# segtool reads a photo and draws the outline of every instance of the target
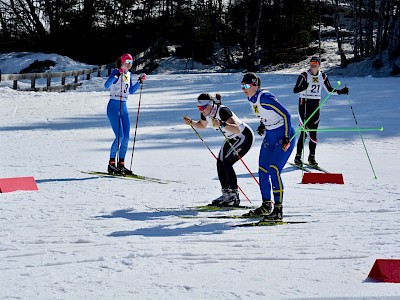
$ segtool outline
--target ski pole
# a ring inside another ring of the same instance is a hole
[[[301,157],[301,161],[304,162],[305,158],[305,152],[304,150],[306,138],[306,133],[303,129],[301,135],[303,137],[302,142],[302,148]],[[304,109],[303,120],[307,119],[306,118],[307,106],[307,95],[305,95],[304,100],[305,101],[304,105]],[[304,170],[304,164],[302,164],[302,169],[301,167],[302,172],[302,176],[303,178]],[[300,119],[301,121],[301,118]]]
[[[190,125],[200,139],[210,152],[214,157],[217,161],[218,158],[216,156],[205,142],[196,129],[190,124]]]
[[[374,169],[369,155],[362,135],[353,109],[352,106],[352,104],[348,95],[347,94],[347,98],[349,102],[349,103],[352,113],[354,119],[362,142],[368,159],[372,170],[374,175],[374,179],[377,179],[377,177]],[[383,127],[381,127],[382,129],[383,132]]]
[[[227,141],[231,148],[246,168],[255,181],[256,181],[258,185],[260,185],[259,181],[256,178],[246,164],[242,158],[239,154],[238,152],[234,147],[225,134],[222,130],[221,126],[219,126],[219,129],[223,135],[226,141]]]
[[[303,121],[303,125],[300,126],[289,140],[290,141],[292,141],[298,133],[302,130],[304,131],[308,129],[305,128],[306,125],[313,116],[327,100],[338,87],[341,83],[339,80],[337,83],[337,86],[330,92],[328,94],[321,102],[319,105],[305,121],[304,123]]]
[[[134,152],[136,139],[137,133],[138,123],[140,108],[142,92],[143,83],[141,83],[140,88],[139,99],[138,104],[138,108],[137,112],[135,128],[133,144],[132,148],[132,152],[130,166],[130,172],[132,169],[132,165]]]
[[[382,127],[378,128],[327,128],[311,129],[307,129],[307,131],[327,132],[349,132],[356,131],[358,132],[363,131],[382,131],[385,129]]]
[[[211,149],[209,147],[205,142],[201,136],[198,132],[193,126],[192,124],[189,124],[196,134],[207,148],[209,151],[217,161],[218,159]],[[238,184],[238,188],[245,197],[250,203],[252,203],[248,197],[244,192]]]
[[[117,151],[116,156],[115,158],[118,163],[119,158],[120,144],[120,138],[121,124],[122,106],[122,81],[123,79],[121,77],[120,97],[120,105],[119,112],[118,125],[118,129],[117,146]]]

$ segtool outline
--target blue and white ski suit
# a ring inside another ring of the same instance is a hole
[[[120,74],[118,69],[114,69],[107,80],[104,85],[106,88],[110,88],[110,99],[107,106],[107,115],[113,131],[115,135],[115,138],[111,146],[110,153],[110,158],[116,159],[117,152],[120,160],[125,158],[128,146],[130,127],[130,121],[126,103],[129,94],[132,94],[136,92],[140,85],[140,80],[133,85],[132,78],[132,74],[128,71],[124,72],[124,74],[118,75]],[[119,133],[119,140],[120,144],[118,146],[118,131]]]
[[[259,89],[253,96],[248,99],[252,109],[255,114],[265,126],[265,135],[261,147],[259,155],[259,172],[260,188],[263,200],[271,200],[271,182],[272,186],[273,197],[276,204],[282,204],[283,199],[284,187],[281,177],[281,171],[289,158],[294,148],[295,144],[294,139],[290,144],[289,148],[285,153],[283,146],[284,139],[292,137],[295,131],[291,123],[291,116],[287,110],[281,105],[273,94],[267,91]]]

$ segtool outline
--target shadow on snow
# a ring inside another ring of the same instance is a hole
[[[133,230],[116,231],[109,234],[110,237],[121,237],[134,235],[138,235],[150,237],[181,236],[200,233],[209,234],[214,234],[223,233],[224,231],[234,229],[225,223],[201,223],[200,219],[194,219],[198,224],[188,224],[188,222],[180,221],[165,225],[158,225],[154,227],[144,228],[140,228]],[[167,217],[194,216],[198,214],[198,212],[191,210],[174,210],[150,212],[136,212],[129,209],[124,210],[119,210],[115,211],[110,215],[106,215],[95,217],[104,219],[113,218],[123,218],[134,221],[139,221],[144,222],[158,219],[162,220]]]

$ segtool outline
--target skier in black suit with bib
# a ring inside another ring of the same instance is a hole
[[[298,107],[299,119],[299,125],[303,126],[304,122],[316,111],[316,112],[306,124],[305,129],[311,129],[316,130],[318,127],[320,119],[320,110],[316,110],[320,103],[322,88],[323,88],[329,93],[335,90],[331,85],[326,74],[319,70],[321,63],[320,59],[314,55],[310,61],[310,67],[308,71],[304,72],[299,75],[295,86],[293,90],[294,93],[299,93],[299,103]],[[316,147],[317,143],[317,131],[310,131],[309,151],[308,162],[311,165],[317,166],[318,164],[315,158]],[[303,165],[301,158],[304,145],[307,135],[306,131],[301,131],[301,133],[297,143],[297,149],[294,163],[298,165]],[[349,89],[346,86],[342,89],[334,91],[339,95],[349,93]]]

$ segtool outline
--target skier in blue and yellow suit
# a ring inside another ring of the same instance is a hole
[[[242,80],[242,90],[247,97],[252,109],[254,113],[260,120],[260,124],[257,130],[258,134],[264,136],[259,155],[259,172],[260,186],[263,203],[260,207],[243,215],[246,216],[261,216],[267,221],[282,221],[282,207],[284,188],[281,176],[281,171],[288,160],[295,146],[295,141],[290,142],[290,138],[294,135],[295,131],[291,123],[291,116],[285,107],[280,104],[277,99],[271,92],[260,89],[260,80],[256,74],[252,73],[246,73]],[[273,201],[271,198],[271,185],[272,183]]]

